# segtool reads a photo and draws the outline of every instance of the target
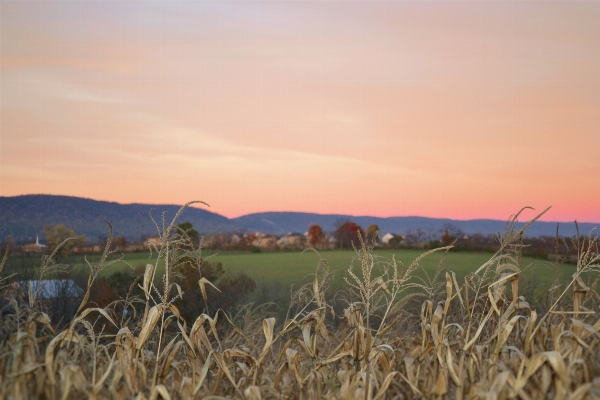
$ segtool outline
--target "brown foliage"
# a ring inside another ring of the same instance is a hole
[[[456,238],[454,236],[450,235],[449,231],[446,229],[444,233],[441,238],[441,242],[443,246],[447,246],[452,244]]]
[[[98,307],[103,308],[107,307],[111,303],[119,299],[119,295],[115,292],[110,284],[110,282],[103,278],[97,278],[91,288],[89,301],[96,304]]]
[[[335,232],[335,236],[338,247],[343,248],[351,248],[359,245],[359,235],[363,238],[365,238],[365,234],[363,230],[360,226],[355,223],[350,221],[346,221],[337,228]]]
[[[380,232],[378,225],[374,224],[368,226],[367,230],[366,243],[369,245],[374,245],[377,238],[377,235],[380,235],[379,230]]]
[[[58,261],[63,257],[69,255],[75,247],[84,242],[85,238],[86,237],[77,235],[73,230],[61,224],[57,225],[45,225],[42,232],[46,239],[47,251],[49,255],[56,251],[55,256]]]
[[[311,247],[316,248],[317,248],[326,240],[326,236],[323,230],[320,225],[316,224],[314,224],[309,227],[308,231],[309,243]]]

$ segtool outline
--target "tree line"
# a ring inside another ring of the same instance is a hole
[[[406,230],[403,234],[383,233],[376,224],[369,225],[366,230],[352,220],[337,220],[334,226],[334,231],[327,232],[318,224],[311,225],[305,234],[291,234],[280,237],[255,233],[232,232],[223,234],[211,234],[200,237],[197,229],[189,222],[180,223],[181,229],[188,231],[197,246],[202,239],[202,247],[209,251],[245,251],[249,252],[287,250],[297,250],[312,248],[320,250],[333,249],[351,249],[360,245],[359,235],[367,245],[383,248],[407,248],[430,249],[454,244],[454,251],[494,252],[498,245],[497,237],[491,234],[485,235],[478,233],[468,235],[452,224],[446,224],[440,229],[436,230],[432,227]],[[57,261],[76,252],[81,253],[99,252],[106,247],[107,237],[100,237],[94,246],[82,235],[78,235],[74,230],[63,225],[45,225],[42,234],[45,239],[44,246],[34,251],[50,254],[58,248],[55,258]],[[546,258],[554,253],[555,237],[537,237],[535,238],[523,238],[524,255],[540,258]],[[152,237],[142,237],[139,243],[132,243],[122,236],[112,238],[111,250],[121,252],[146,251],[152,242]],[[560,254],[571,254],[573,250],[561,245],[559,250]],[[20,252],[25,253],[32,250],[32,245],[21,246]],[[292,236],[292,240],[282,241],[285,236]],[[14,252],[19,250],[13,243],[11,246]]]

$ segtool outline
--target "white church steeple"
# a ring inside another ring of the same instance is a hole
[[[36,241],[35,246],[40,247],[38,248],[47,247],[44,245],[39,243],[39,235],[36,235]]]

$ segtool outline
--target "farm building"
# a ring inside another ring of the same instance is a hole
[[[289,249],[292,248],[304,248],[305,244],[306,244],[307,238],[303,235],[299,233],[289,233],[278,239],[277,243],[280,247]]]
[[[388,244],[389,242],[395,235],[391,233],[387,233],[381,238],[381,242],[385,244]]]
[[[162,246],[162,242],[160,238],[161,237],[156,236],[154,237],[152,237],[148,238],[144,244],[147,248],[159,248]]]
[[[255,239],[252,243],[252,245],[259,248],[263,250],[273,250],[277,248],[277,242],[276,237],[272,236],[263,236]]]
[[[5,289],[2,297],[13,299],[23,303],[28,303],[30,299],[37,299],[37,303],[41,306],[43,310],[52,316],[59,319],[64,317],[68,319],[74,315],[85,293],[83,289],[71,279],[51,279],[49,280],[29,280],[16,282]]]

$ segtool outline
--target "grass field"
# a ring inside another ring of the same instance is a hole
[[[278,293],[262,293],[260,300],[279,301],[281,297],[286,296],[292,286],[297,287],[311,281],[320,257],[328,262],[334,277],[332,285],[334,289],[342,288],[345,284],[343,279],[356,254],[350,250],[332,250],[316,253],[312,251],[298,252],[242,253],[228,253],[207,255],[209,262],[221,262],[226,273],[231,276],[244,272],[256,282],[259,289],[280,292]],[[442,252],[432,254],[421,260],[422,269],[416,271],[416,275],[427,279],[426,273],[431,279],[441,261],[445,271],[455,271],[458,280],[462,281],[466,275],[474,271],[491,258],[493,254],[481,253],[455,252],[450,251],[444,258]],[[541,295],[538,289],[544,290],[551,286],[555,266],[550,262],[524,257],[520,260],[523,271],[522,282],[537,295]],[[376,250],[374,254],[388,260],[394,259],[406,268],[425,251],[419,250]],[[146,253],[131,253],[124,256],[125,261],[135,267],[156,262]],[[562,264],[560,268],[561,281],[566,282],[575,270],[575,266]],[[117,271],[129,268],[125,263],[115,263],[102,272],[102,276],[108,276]],[[81,270],[85,268],[82,257],[71,261],[75,270]],[[157,277],[161,275],[164,265],[160,262]],[[92,256],[87,258],[94,263],[96,256]],[[354,261],[355,268],[359,269],[358,261]],[[443,273],[440,279],[444,279]]]
[[[229,254],[215,255],[208,260],[222,263],[227,273],[233,274],[244,272],[257,281],[274,281],[286,286],[310,281],[320,257],[326,259],[332,271],[336,271],[336,281],[341,281],[356,254],[352,251],[335,250],[322,252],[319,255],[311,251],[304,252],[274,253]],[[461,280],[491,258],[492,254],[472,253],[455,253],[449,252],[442,263],[446,270],[456,272],[457,279]],[[541,278],[540,283],[548,284],[552,280],[553,264],[530,258],[523,258],[522,262],[525,277],[532,277]],[[424,252],[419,250],[380,250],[373,253],[389,260],[393,257],[400,263],[406,267]],[[429,255],[421,261],[424,269],[432,276],[444,255],[440,252]],[[563,270],[568,276],[568,271],[574,270],[573,266],[564,265]],[[361,268],[356,260],[354,264],[356,269]],[[421,271],[420,276],[425,277]]]
[[[303,284],[311,281],[320,257],[327,261],[333,274],[332,289],[344,288],[345,283],[343,279],[356,254],[351,250],[331,250],[318,253],[312,251],[298,252],[240,253],[223,253],[207,254],[208,262],[221,262],[227,275],[232,276],[243,272],[252,278],[263,292],[260,296],[260,301],[278,301],[287,296],[292,286],[296,288]],[[426,279],[428,274],[431,279],[441,261],[445,271],[455,271],[458,280],[462,281],[466,275],[474,271],[491,258],[492,254],[482,253],[450,252],[444,257],[442,252],[432,254],[421,260],[422,269],[416,271],[416,276]],[[523,284],[538,295],[551,284],[554,272],[554,265],[549,262],[531,258],[523,257],[521,263]],[[405,268],[424,252],[421,250],[376,250],[374,254],[388,260],[394,259]],[[149,257],[149,253],[128,253],[122,258],[133,267],[142,267],[157,260],[153,257]],[[82,256],[71,256],[62,262],[73,265],[73,271],[88,272]],[[101,276],[107,277],[118,271],[130,268],[125,262],[118,262],[103,270]],[[562,264],[560,268],[561,281],[566,282],[575,270],[575,266]],[[165,264],[160,259],[157,279],[162,273]],[[11,262],[26,264],[28,260],[9,259],[9,269]],[[100,256],[92,255],[87,258],[92,263],[97,262]],[[356,269],[361,268],[355,259],[354,264]],[[29,262],[40,261],[35,256]],[[264,291],[279,292],[269,294]],[[119,258],[115,253],[112,258]],[[440,279],[444,279],[443,273]]]
[[[226,273],[233,275],[241,272],[245,273],[255,280],[259,281],[266,280],[288,285],[296,284],[307,281],[314,272],[320,258],[327,260],[332,272],[336,271],[336,277],[340,280],[347,270],[356,254],[351,250],[331,250],[318,253],[312,251],[298,252],[233,253],[221,253],[207,254],[207,261],[214,263],[221,262]],[[442,261],[442,265],[446,270],[455,272],[459,280],[482,265],[491,258],[492,254],[483,253],[449,252]],[[521,264],[525,278],[535,276],[540,283],[548,283],[552,280],[553,264],[549,262],[527,257],[522,257]],[[375,250],[374,254],[383,258],[391,260],[393,256],[398,263],[407,266],[425,252],[422,250]],[[136,267],[155,262],[155,258],[150,258],[148,253],[131,253],[124,255],[124,261]],[[421,264],[427,272],[433,274],[443,257],[443,252],[438,252],[430,255],[421,260]],[[124,263],[116,263],[102,271],[102,276],[108,276],[115,272],[129,267]],[[82,257],[72,258],[64,262],[72,263],[74,270],[84,269],[85,265]],[[571,265],[561,265],[562,273],[570,276],[575,267]],[[88,260],[95,263],[100,256],[88,256]],[[158,272],[162,272],[164,265],[161,261]]]

